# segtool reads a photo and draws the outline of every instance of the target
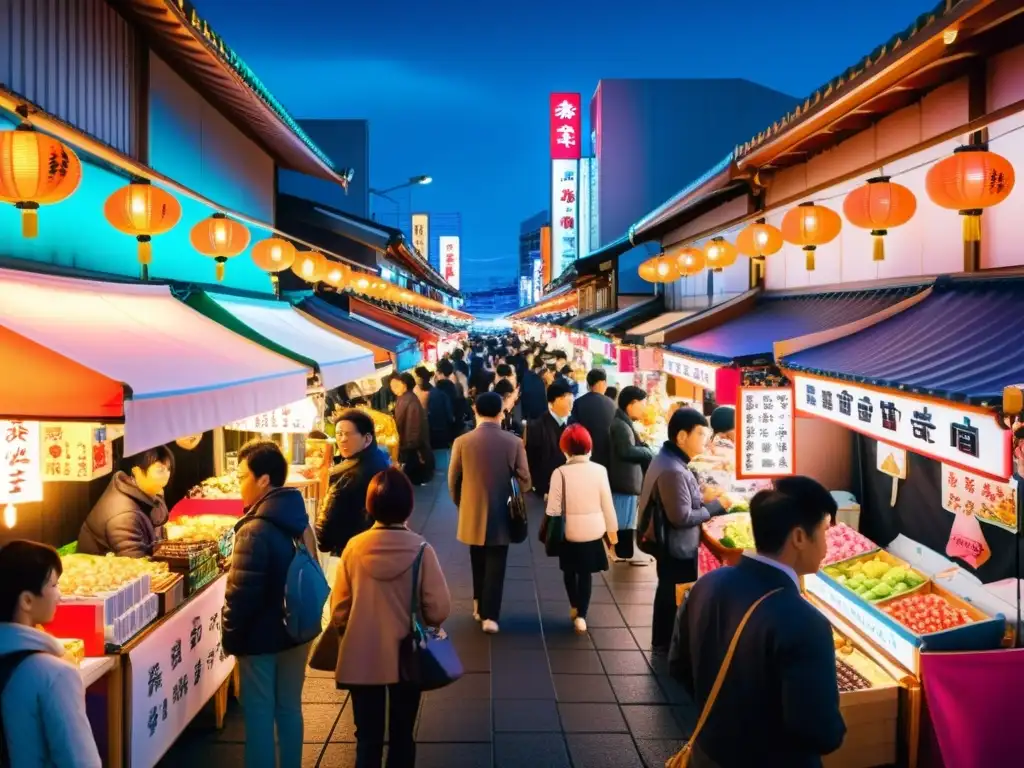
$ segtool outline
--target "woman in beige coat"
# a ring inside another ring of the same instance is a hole
[[[339,688],[350,690],[357,741],[356,768],[380,768],[387,720],[389,724],[387,768],[411,768],[416,760],[413,729],[422,691],[399,680],[399,645],[411,630],[412,568],[423,548],[419,596],[421,621],[428,626],[439,626],[448,618],[451,607],[450,594],[434,549],[405,525],[413,510],[413,486],[399,469],[391,467],[377,474],[369,485],[365,508],[375,523],[369,530],[352,538],[343,552],[331,597],[333,621],[341,637],[335,678]]]

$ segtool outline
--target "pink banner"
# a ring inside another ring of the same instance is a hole
[[[183,516],[212,515],[225,515],[240,519],[245,512],[240,498],[213,499],[193,498],[185,498],[180,501],[170,510],[169,519],[174,520]]]
[[[983,652],[922,653],[922,680],[932,727],[944,765],[950,768],[989,768],[993,766],[1015,764],[1009,757],[1020,752],[1020,732],[1011,724],[1016,715],[1020,693],[1024,688],[1024,649],[1007,649]]]

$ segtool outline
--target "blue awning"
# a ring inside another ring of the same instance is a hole
[[[918,286],[850,292],[837,292],[774,297],[762,295],[753,308],[741,316],[668,346],[672,351],[694,358],[719,364],[756,365],[772,364],[774,343],[835,328],[863,319],[888,308],[923,289]]]
[[[937,281],[930,295],[918,304],[854,335],[785,357],[783,365],[794,370],[972,404],[1000,403],[1004,387],[1024,383],[1024,357],[1021,353],[1021,341],[1024,337],[1024,280],[1017,278],[944,278]]]

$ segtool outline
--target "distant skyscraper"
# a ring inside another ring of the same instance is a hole
[[[544,210],[523,221],[520,226],[517,279],[519,306],[526,306],[540,297],[534,296],[534,276],[535,262],[541,259],[542,247],[541,241],[542,235],[542,228],[548,227],[550,223],[550,215],[548,211]]]

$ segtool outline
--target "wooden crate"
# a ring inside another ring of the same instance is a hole
[[[890,686],[878,686],[865,690],[840,693],[840,709],[847,727],[847,733],[839,750],[823,758],[824,768],[872,768],[895,763],[897,758],[898,718],[898,703],[899,687],[894,684]]]

